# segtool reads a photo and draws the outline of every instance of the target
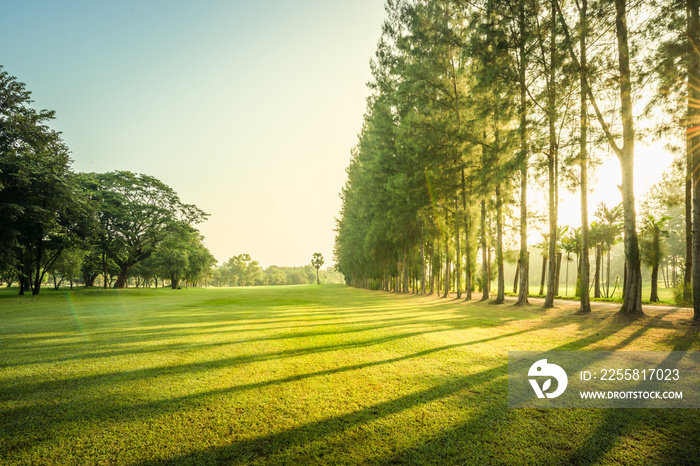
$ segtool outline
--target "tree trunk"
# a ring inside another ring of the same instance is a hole
[[[605,296],[606,298],[610,298],[610,256],[612,253],[612,244],[608,244],[608,253],[607,262],[605,270]]]
[[[562,252],[557,252],[556,255],[556,275],[555,279],[554,292],[555,296],[559,296],[560,278],[560,273],[562,258]]]
[[[684,279],[683,296],[684,301],[689,301],[692,294],[692,274],[693,252],[693,203],[692,201],[693,197],[692,152],[692,145],[689,138],[687,142],[686,161],[685,203],[685,215],[686,249]],[[690,103],[688,105],[688,114],[692,111]]]
[[[519,4],[519,15],[518,19],[520,40],[519,41],[519,50],[520,58],[518,70],[519,74],[519,88],[520,92],[519,111],[520,120],[519,125],[520,161],[520,250],[518,263],[520,270],[520,291],[516,304],[527,304],[529,289],[529,256],[527,248],[527,178],[528,158],[527,135],[527,106],[526,69],[527,65],[526,58],[526,26],[524,4],[521,0]]]
[[[549,185],[549,251],[548,255],[550,259],[547,292],[543,307],[548,308],[553,307],[554,303],[556,271],[556,265],[557,223],[557,167],[558,163],[557,159],[556,118],[556,68],[556,0],[551,0],[550,58],[549,75],[547,84],[548,104],[549,138],[548,173]]]
[[[471,271],[472,267],[471,260],[470,233],[470,218],[467,209],[466,195],[465,178],[464,170],[462,170],[462,197],[464,213],[465,235],[465,252],[466,260],[465,269],[466,267],[465,276],[466,300],[472,300],[471,290],[472,292],[472,276]]]
[[[448,228],[446,223],[445,232],[445,266],[444,289],[444,293],[443,297],[446,298],[448,297],[450,286],[450,268],[449,245],[449,241]]]
[[[455,273],[456,283],[455,287],[456,289],[457,299],[461,299],[461,274],[462,276],[461,268],[462,256],[461,252],[460,235],[460,231],[458,221],[458,215],[455,215],[456,244]],[[457,209],[458,211],[458,205],[456,205]],[[457,204],[457,202],[454,203]]]
[[[431,241],[428,257],[428,286],[429,287],[428,294],[431,295],[434,293],[434,275],[433,268],[434,264],[433,251],[433,246]]]
[[[114,288],[124,288],[126,287],[126,283],[128,276],[128,265],[124,264],[120,264],[120,270],[116,283],[115,282]]]
[[[495,191],[496,195],[496,225],[497,235],[496,254],[497,270],[498,274],[497,281],[497,289],[496,304],[502,304],[505,299],[505,283],[503,257],[503,247],[502,206],[502,202],[500,190],[500,183],[497,183]]]
[[[518,285],[520,269],[520,262],[519,259],[516,265],[515,274],[514,278],[513,289],[513,294],[517,294],[518,292]]]
[[[634,315],[643,315],[641,300],[642,283],[640,255],[636,227],[636,211],[634,193],[634,126],[632,110],[631,85],[631,78],[629,58],[626,0],[615,0],[616,12],[616,31],[619,59],[619,74],[623,139],[623,145],[619,155],[622,174],[621,192],[623,201],[624,219],[624,239],[627,275],[625,292],[623,296],[623,304],[620,310],[621,314]]]
[[[543,255],[542,271],[541,276],[541,281],[539,293],[539,296],[542,296],[544,293],[544,288],[547,269],[548,259],[546,255]]]
[[[435,293],[435,248],[432,242],[430,244],[430,289],[428,292],[429,296]]]
[[[582,272],[582,257],[578,255],[577,256],[577,275],[575,288],[574,295],[576,297],[580,297],[581,295],[581,286],[582,282],[581,278]]]
[[[406,249],[404,249],[403,258],[403,292],[405,293],[409,293],[409,275],[408,258],[408,254]]]
[[[591,313],[589,286],[589,274],[590,270],[589,259],[589,234],[587,198],[587,165],[588,161],[587,148],[587,130],[588,124],[587,101],[587,59],[586,55],[587,23],[587,0],[582,0],[581,4],[580,17],[581,28],[580,43],[581,68],[580,73],[581,96],[580,94],[581,108],[580,161],[580,184],[581,206],[581,282],[580,307],[578,313]]]
[[[425,258],[424,244],[423,235],[423,227],[421,224],[420,235],[420,249],[421,271],[421,285],[420,292],[422,295],[425,294],[426,286],[426,281]]]
[[[487,244],[486,229],[486,203],[484,199],[481,200],[481,235],[482,257],[482,301],[489,299],[489,291],[490,284]]]
[[[651,275],[651,287],[650,302],[659,302],[658,291],[658,273],[659,267],[656,263],[652,268]]]
[[[668,258],[665,259],[665,264],[664,268],[661,269],[661,274],[664,281],[664,287],[666,288],[670,288],[669,284],[668,263]]]
[[[103,251],[102,254],[103,277],[103,288],[106,289],[108,288],[108,278],[106,258],[106,251]]]
[[[650,302],[659,302],[658,291],[658,272],[660,260],[660,228],[658,225],[654,225],[652,235],[652,261],[651,284]]]
[[[41,271],[41,260],[43,253],[43,229],[39,226],[39,233],[37,243],[37,254],[36,259],[34,285],[32,288],[32,295],[38,295],[40,291],[41,281],[40,273]]]
[[[700,189],[697,189],[700,178],[700,132],[698,128],[700,124],[700,110],[696,104],[700,99],[700,90],[691,78],[697,80],[700,75],[700,58],[697,53],[700,42],[700,0],[687,0],[688,22],[687,20],[688,37],[693,47],[689,52],[688,83],[688,110],[689,114],[687,123],[688,131],[687,135],[693,154],[688,156],[692,161],[693,184],[695,188],[692,194],[693,201],[692,254],[691,268],[692,278],[692,292],[694,312],[693,321],[700,322],[700,233],[698,229],[700,225]]]
[[[601,262],[602,249],[600,244],[596,244],[595,265],[594,288],[594,298],[601,298],[601,279],[600,275],[601,269]]]

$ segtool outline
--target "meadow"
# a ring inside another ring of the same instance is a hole
[[[670,308],[648,308],[646,317],[635,320],[620,319],[613,305],[594,303],[591,315],[575,315],[575,303],[558,302],[558,307],[545,311],[537,304],[522,307],[353,289],[342,285],[203,289],[150,289],[47,291],[36,297],[18,297],[14,289],[0,292],[0,464],[685,464],[699,463],[700,417],[696,409],[562,409],[558,410],[512,409],[507,407],[507,351],[512,350],[700,350],[699,327],[690,325],[690,311]]]

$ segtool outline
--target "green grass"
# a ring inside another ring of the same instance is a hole
[[[575,303],[544,312],[536,306],[517,307],[366,291],[331,285],[224,289],[43,291],[40,296],[20,298],[11,291],[0,291],[0,464],[517,464],[687,464],[699,462],[700,417],[696,409],[676,410],[523,410],[507,408],[507,350],[700,350],[699,328],[689,325],[687,311],[655,310],[639,321],[620,320],[611,306],[597,306],[589,316],[574,316]]]

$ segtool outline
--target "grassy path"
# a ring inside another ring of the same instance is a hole
[[[573,316],[576,303],[561,301],[555,309],[544,312],[536,305],[517,307],[357,290],[342,286],[299,286],[237,289],[47,291],[40,296],[20,298],[4,290],[0,296],[0,464],[592,464],[700,463],[696,445],[700,430],[698,410],[516,410],[507,408],[507,350],[699,350],[698,327],[688,325],[689,314],[668,309],[650,309],[646,318],[635,321],[620,320],[612,307],[596,304],[590,316]]]

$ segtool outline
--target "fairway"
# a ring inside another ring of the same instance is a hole
[[[0,464],[550,464],[587,463],[624,464],[697,463],[700,417],[695,409],[516,410],[507,408],[507,352],[511,350],[699,350],[698,327],[688,325],[691,312],[653,309],[637,321],[619,319],[613,307],[594,303],[591,315],[574,316],[575,304],[544,311],[538,306],[497,305],[354,289],[343,285],[203,289],[151,289],[47,291],[36,297],[18,297],[15,290],[0,291]]]

